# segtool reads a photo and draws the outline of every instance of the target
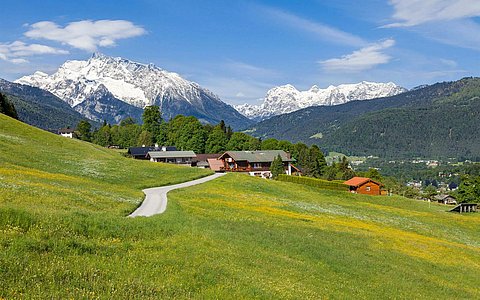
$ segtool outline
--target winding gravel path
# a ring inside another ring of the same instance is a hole
[[[172,190],[191,186],[199,184],[215,179],[227,174],[225,173],[215,173],[215,174],[195,180],[178,184],[167,186],[144,189],[143,191],[146,196],[142,203],[134,212],[129,215],[129,217],[146,216],[150,216],[163,213],[166,209],[167,205],[167,193]]]

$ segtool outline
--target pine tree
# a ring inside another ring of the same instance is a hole
[[[15,119],[18,119],[18,115],[16,110],[13,104],[8,100],[6,96],[1,93],[0,94],[0,113],[4,114]]]
[[[279,174],[285,174],[285,172],[282,159],[280,155],[278,155],[273,161],[271,165],[270,170],[273,179],[277,179]]]

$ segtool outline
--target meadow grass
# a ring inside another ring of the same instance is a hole
[[[177,298],[183,299],[200,298],[281,298],[298,299],[337,298],[346,299],[391,298],[459,298],[470,299],[479,298],[480,262],[480,215],[446,213],[447,206],[414,201],[400,197],[373,197],[249,177],[242,174],[231,174],[207,183],[170,192],[167,210],[164,214],[148,218],[125,218],[142,200],[141,188],[184,181],[206,175],[207,171],[127,159],[115,152],[86,143],[55,136],[24,125],[0,115],[0,298],[84,298],[88,299]]]

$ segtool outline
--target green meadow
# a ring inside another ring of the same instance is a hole
[[[467,299],[480,298],[480,214],[457,214],[445,212],[448,207],[399,197],[376,197],[356,195],[341,191],[330,191],[304,185],[253,178],[242,174],[230,174],[210,182],[169,193],[168,209],[164,214],[148,218],[126,218],[143,200],[142,188],[176,183],[209,175],[209,171],[128,159],[114,151],[47,133],[0,115],[0,299],[45,298],[50,299],[77,298],[88,299],[177,298],[181,299],[206,298],[316,299],[321,298],[360,299],[378,298]]]

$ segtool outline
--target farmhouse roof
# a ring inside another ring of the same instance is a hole
[[[132,155],[133,156],[146,156],[149,151],[154,151],[158,149],[153,146],[149,147],[132,147],[128,148],[128,154]]]
[[[188,157],[192,158],[196,157],[196,154],[192,151],[149,151],[147,155],[147,157],[154,158],[181,158]]]
[[[450,195],[444,194],[439,194],[441,195],[437,195],[433,197],[437,200],[446,200],[444,199],[449,198],[456,199],[456,198]]]
[[[209,158],[210,159],[207,159],[208,162],[211,170],[216,171],[221,171],[224,166],[222,161],[221,160]]]
[[[230,156],[236,161],[247,161],[253,163],[268,162],[272,162],[279,154],[281,157],[283,162],[289,162],[293,161],[285,151],[281,150],[264,150],[262,151],[228,151],[223,154],[220,158],[224,157],[226,155]]]
[[[199,162],[203,162],[201,161],[207,162],[208,159],[215,159],[219,158],[222,154],[197,154],[196,157],[195,161]]]
[[[61,133],[74,133],[74,129],[68,128],[62,128],[58,130],[59,135]]]
[[[349,180],[345,181],[344,184],[355,187],[357,187],[364,184],[365,183],[370,181],[376,184],[381,185],[383,185],[382,184],[373,180],[369,178],[363,177],[354,177]]]

